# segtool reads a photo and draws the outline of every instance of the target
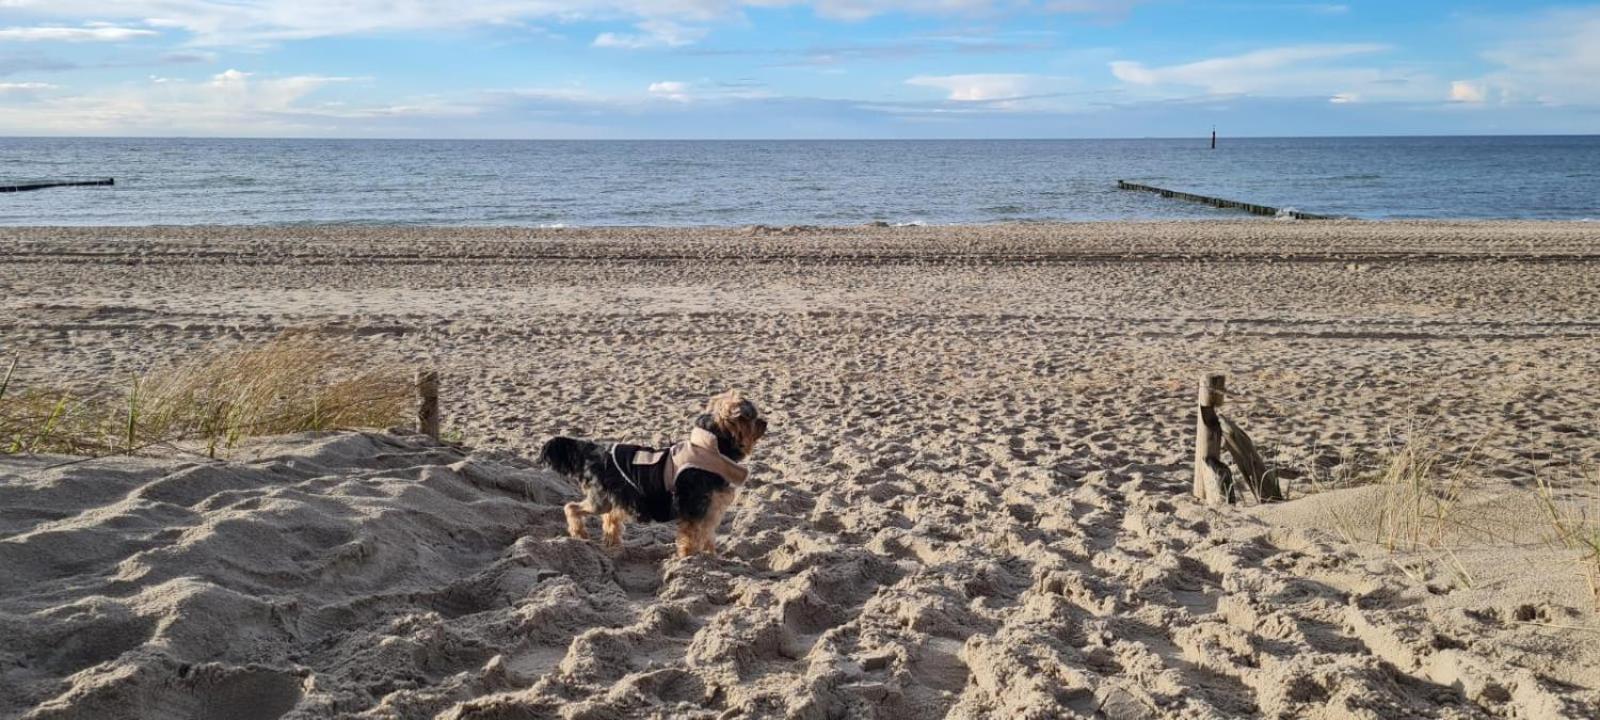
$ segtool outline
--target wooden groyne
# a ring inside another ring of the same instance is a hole
[[[1172,198],[1209,205],[1220,208],[1241,210],[1257,215],[1278,217],[1285,216],[1303,220],[1325,220],[1336,219],[1332,216],[1309,213],[1293,210],[1283,210],[1278,208],[1171,190],[1119,180],[1118,185],[1119,189],[1152,192],[1167,198]]]
[[[47,180],[8,184],[0,184],[0,193],[19,192],[39,190],[56,187],[87,186],[115,186],[114,178],[96,178],[94,179],[77,179]]]

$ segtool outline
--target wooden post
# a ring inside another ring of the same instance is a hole
[[[1267,469],[1266,464],[1248,434],[1239,426],[1228,418],[1219,416],[1223,437],[1223,447],[1238,468],[1246,487],[1250,489],[1259,502],[1277,502],[1285,499],[1275,471]]]
[[[1221,374],[1209,373],[1202,376],[1198,397],[1193,493],[1205,504],[1216,505],[1235,502],[1231,472],[1220,458],[1223,445],[1222,428],[1216,411],[1224,402],[1225,377]]]
[[[438,372],[433,370],[417,370],[415,381],[418,402],[417,413],[419,432],[437,441],[440,436],[440,417],[438,397]]]

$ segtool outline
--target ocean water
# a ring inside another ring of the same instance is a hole
[[[916,223],[941,224],[1023,221],[1243,217],[1237,213],[1115,188],[1118,178],[1265,205],[1360,218],[1600,218],[1600,136],[1573,137],[1329,138],[1223,139],[1214,152],[1206,139],[925,141],[509,141],[106,139],[0,138],[0,184],[31,177],[115,176],[115,188],[62,188],[0,195],[0,225],[279,224],[320,223],[568,226]]]

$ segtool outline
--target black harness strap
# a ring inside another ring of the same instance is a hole
[[[619,443],[612,446],[610,453],[613,465],[618,475],[638,493],[637,512],[647,519],[658,521],[672,520],[676,516],[672,494],[667,488],[666,474],[671,452],[649,447]]]

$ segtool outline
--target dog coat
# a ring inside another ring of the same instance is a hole
[[[701,428],[693,428],[688,441],[680,443],[667,450],[620,443],[612,446],[612,459],[622,477],[640,493],[640,510],[653,520],[664,521],[673,519],[672,497],[675,492],[677,477],[685,470],[694,468],[717,475],[735,486],[742,485],[748,478],[749,470],[721,454],[716,435]]]

